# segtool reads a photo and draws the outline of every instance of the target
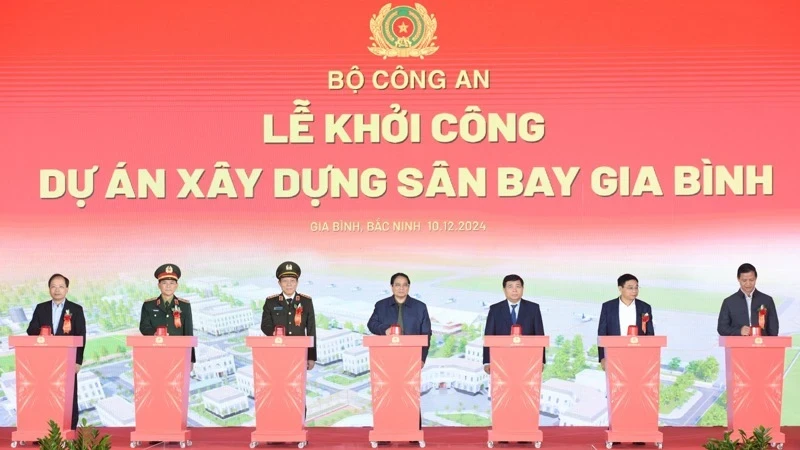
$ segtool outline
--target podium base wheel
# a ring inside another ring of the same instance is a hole
[[[419,441],[419,447],[421,448],[425,448],[426,446],[426,444],[424,440],[420,440],[422,441]]]
[[[12,449],[13,448],[16,448],[18,446],[18,442],[16,441],[12,441],[10,445]]]
[[[139,446],[140,444],[140,442],[138,441],[131,441],[130,443],[130,447],[133,448],[135,448]]]
[[[180,441],[179,444],[180,448],[185,449],[187,446],[187,441]]]
[[[307,444],[307,441],[301,441],[303,442],[299,442],[297,446],[298,446],[299,449],[303,449]]]
[[[542,442],[540,441],[535,441],[534,443],[534,447],[537,449],[541,448],[542,444]]]
[[[249,447],[251,449],[253,449],[257,447],[258,446],[258,442],[254,441],[252,442],[250,442]]]
[[[613,443],[609,441],[606,441],[605,445],[606,449],[611,449],[613,447]]]
[[[487,441],[487,447],[489,448],[493,448],[494,446],[494,442],[490,440],[491,441]]]
[[[374,441],[371,441],[370,444],[373,449],[378,447],[378,442]]]
[[[657,442],[656,441],[655,446],[660,450],[663,448],[663,443],[661,442]]]

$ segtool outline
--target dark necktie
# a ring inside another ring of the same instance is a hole
[[[403,316],[402,311],[403,307],[403,303],[399,303],[398,306],[398,318],[397,322],[400,328],[401,335],[402,334],[404,334]]]
[[[517,320],[516,307],[519,305],[512,305],[512,309],[511,316],[512,324],[516,324]]]

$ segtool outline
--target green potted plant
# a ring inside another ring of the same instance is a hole
[[[65,442],[62,437],[59,427],[53,420],[50,420],[49,423],[50,430],[48,436],[39,439],[38,442],[39,448],[42,450],[61,450],[66,446]]]
[[[707,450],[765,450],[769,448],[772,439],[769,433],[771,429],[767,429],[762,426],[758,426],[749,437],[743,429],[738,431],[740,437],[733,440],[730,438],[734,431],[729,431],[725,432],[722,440],[716,439],[709,439],[703,447]],[[779,450],[783,448],[783,444],[777,444]]]
[[[49,421],[50,430],[48,436],[38,440],[40,450],[111,450],[111,441],[109,435],[100,436],[99,429],[89,425],[84,417],[76,433],[76,437],[74,441],[65,441],[62,437],[60,427],[52,420]]]

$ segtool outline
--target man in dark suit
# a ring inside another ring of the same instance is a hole
[[[752,264],[746,263],[738,267],[737,276],[740,286],[740,290],[725,299],[722,304],[718,319],[718,333],[722,336],[748,336],[751,332],[750,326],[760,327],[764,336],[777,336],[779,332],[779,324],[776,306],[772,297],[759,291],[755,288],[757,277],[757,270]]]
[[[50,326],[53,335],[60,336],[81,336],[83,340],[83,345],[77,348],[76,357],[76,373],[74,383],[73,406],[71,425],[71,430],[76,430],[78,422],[78,385],[77,376],[82,364],[86,339],[86,324],[83,309],[79,304],[70,301],[66,298],[69,288],[69,279],[60,274],[53,274],[48,282],[51,300],[37,305],[35,309],[30,323],[27,329],[27,334],[31,336],[40,335],[40,329],[44,326]]]
[[[430,317],[425,303],[408,295],[410,287],[410,279],[405,273],[396,273],[389,279],[393,295],[376,302],[374,309],[367,326],[370,332],[375,335],[388,335],[392,325],[399,325],[401,335],[427,335],[428,346],[422,348],[421,357],[421,366],[424,367],[427,358],[432,332]],[[420,413],[419,425],[421,430],[422,421]]]
[[[603,303],[598,326],[598,336],[622,336],[627,335],[629,325],[635,325],[640,335],[654,335],[653,315],[651,305],[637,298],[639,287],[638,279],[634,275],[624,274],[617,279],[620,297]],[[605,359],[604,348],[600,347],[598,351],[600,364],[605,370]]]
[[[492,305],[489,310],[485,328],[485,335],[510,335],[512,325],[517,324],[521,325],[523,335],[544,335],[543,321],[539,305],[535,303],[522,298],[524,290],[524,281],[519,275],[511,274],[503,278],[503,289],[506,299]],[[488,347],[484,347],[483,352],[484,371],[490,374],[490,351]],[[543,363],[547,362],[543,353]]]
[[[654,335],[653,315],[651,306],[647,303],[638,299],[639,285],[638,279],[633,274],[622,274],[617,281],[620,296],[616,299],[610,300],[602,304],[598,327],[598,336],[620,336],[627,335],[629,326],[635,325],[639,334],[646,335]],[[605,359],[604,348],[600,347],[598,351],[599,361],[605,371]],[[644,445],[644,442],[633,442],[637,445]],[[618,441],[612,444],[619,444]]]
[[[307,296],[296,291],[301,270],[296,263],[288,261],[281,264],[276,271],[276,276],[282,293],[270,296],[265,301],[262,315],[261,328],[265,335],[272,336],[276,326],[284,326],[286,336],[316,336],[315,314],[311,297]],[[308,349],[307,364],[308,371],[314,368],[317,357],[317,342],[315,337],[313,347]]]
[[[389,279],[393,295],[376,302],[374,309],[367,326],[370,332],[375,335],[389,335],[391,325],[398,324],[402,335],[427,335],[429,346],[432,333],[430,317],[425,303],[408,295],[410,287],[410,279],[405,273],[396,273]],[[423,347],[421,356],[422,366],[424,366],[428,353],[428,347]]]

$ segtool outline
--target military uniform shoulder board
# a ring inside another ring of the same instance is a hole
[[[159,298],[158,296],[156,297],[150,298],[144,301],[146,302],[155,301]]]
[[[177,297],[176,295],[174,298],[176,303],[183,302],[189,304],[187,303],[191,303],[186,299]]]
[[[310,299],[309,300],[312,298],[308,295],[297,292],[297,295],[306,299]]]
[[[268,296],[267,299],[272,299],[276,298],[280,296],[280,294],[273,294],[275,295]]]

